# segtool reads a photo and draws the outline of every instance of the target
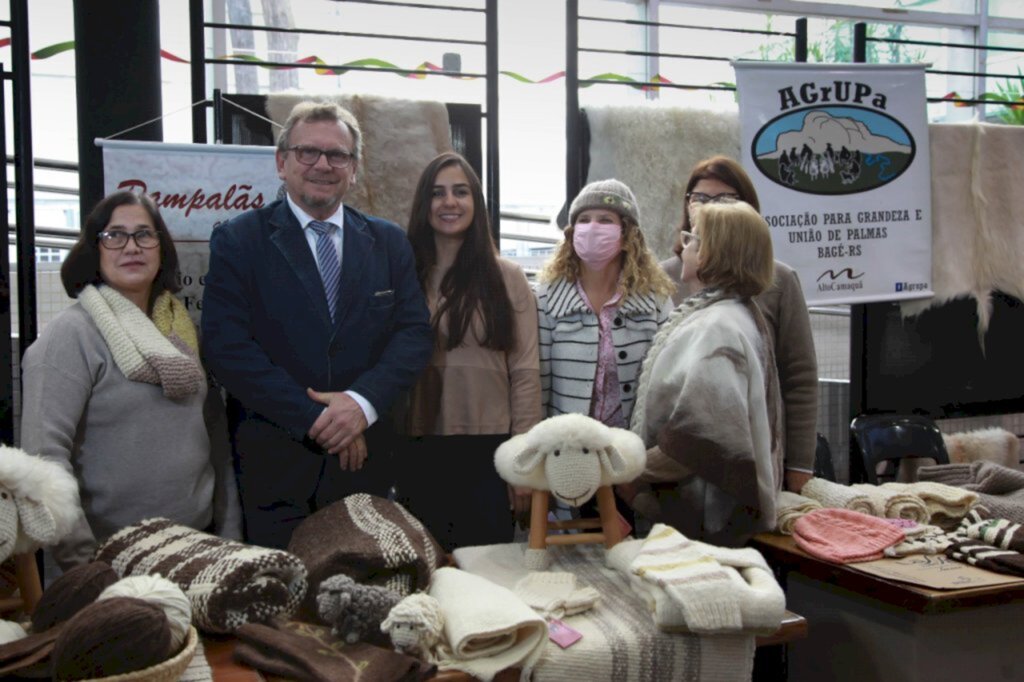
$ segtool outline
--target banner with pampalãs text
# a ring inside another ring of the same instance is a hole
[[[210,234],[218,225],[247,210],[263,207],[283,195],[283,185],[277,174],[273,147],[257,146],[160,143],[156,142],[96,140],[103,150],[105,194],[124,189],[148,194],[157,205],[174,241],[180,263],[183,287],[179,295],[197,324],[201,312],[203,285],[208,267]]]

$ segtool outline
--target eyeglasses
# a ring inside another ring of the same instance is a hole
[[[690,192],[686,194],[686,200],[688,204],[726,203],[732,203],[740,201],[740,196],[735,193],[723,193],[715,195],[711,195],[701,192]]]
[[[124,248],[127,244],[130,238],[134,240],[136,245],[140,248],[149,249],[159,246],[160,241],[158,234],[153,230],[147,229],[143,229],[132,233],[120,230],[101,231],[98,235],[98,242],[104,247],[111,250],[116,250]]]
[[[290,151],[294,152],[296,160],[304,165],[313,166],[319,161],[321,155],[325,156],[329,165],[334,168],[341,169],[349,167],[354,159],[354,155],[348,151],[340,150],[323,150],[315,147],[305,146],[294,146],[286,148]]]
[[[696,243],[699,247],[700,237],[688,231],[680,231],[682,247],[685,248],[692,242]]]

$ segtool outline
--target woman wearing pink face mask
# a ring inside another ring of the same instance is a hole
[[[544,416],[568,413],[584,413],[610,426],[628,428],[642,360],[653,337],[672,309],[671,297],[674,287],[647,247],[639,227],[639,212],[635,197],[626,185],[613,179],[586,185],[570,206],[570,223],[561,244],[540,275],[541,284],[537,291],[540,343],[540,368]]]

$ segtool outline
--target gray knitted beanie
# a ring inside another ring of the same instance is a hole
[[[570,208],[569,225],[574,225],[579,214],[586,210],[599,209],[611,210],[639,225],[639,209],[635,196],[629,187],[616,179],[609,179],[590,183],[584,187],[573,201]]]

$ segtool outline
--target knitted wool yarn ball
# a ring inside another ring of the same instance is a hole
[[[45,590],[32,616],[32,632],[39,633],[67,620],[84,607],[94,602],[102,591],[119,580],[116,572],[105,562],[93,562],[73,567],[54,580],[52,584]]]
[[[116,597],[96,602],[84,608],[68,621],[55,641],[53,653],[53,676],[55,680],[79,680],[123,674],[140,670],[161,663],[172,655],[170,626],[162,610],[154,604],[130,597]]]
[[[178,585],[158,575],[129,576],[111,585],[98,596],[99,600],[115,597],[134,597],[159,606],[167,616],[171,629],[173,651],[179,650],[185,641],[192,619],[192,610],[190,601]]]

